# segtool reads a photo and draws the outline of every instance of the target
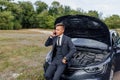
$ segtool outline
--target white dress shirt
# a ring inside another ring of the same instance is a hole
[[[57,37],[60,37],[59,44],[60,47],[62,43],[63,34]],[[58,44],[58,39],[57,41],[57,46]]]

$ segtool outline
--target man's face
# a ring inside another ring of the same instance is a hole
[[[64,29],[63,26],[57,26],[55,30],[56,34],[56,36],[59,36],[64,33]]]

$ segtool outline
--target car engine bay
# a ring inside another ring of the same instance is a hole
[[[102,61],[108,57],[109,53],[108,52],[104,50],[102,52],[102,50],[88,49],[81,49],[77,50],[77,51],[74,55],[71,60],[71,66],[73,67],[77,66],[78,67],[84,67],[97,64],[98,63]]]

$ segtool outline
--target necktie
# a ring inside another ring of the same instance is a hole
[[[60,37],[58,37],[58,46],[60,46]]]

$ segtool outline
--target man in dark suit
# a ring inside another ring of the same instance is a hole
[[[64,35],[64,32],[65,28],[63,24],[62,23],[58,23],[57,25],[56,23],[55,29],[56,30],[52,32],[54,33],[50,35],[50,36],[45,43],[45,46],[50,46],[50,45],[54,46],[52,48],[51,54],[53,54],[52,57],[52,61],[48,68],[47,69],[45,75],[46,80],[60,80],[61,75],[63,72],[66,66],[66,65],[70,60],[73,54],[74,52],[75,54],[76,49],[71,40],[70,37]]]

